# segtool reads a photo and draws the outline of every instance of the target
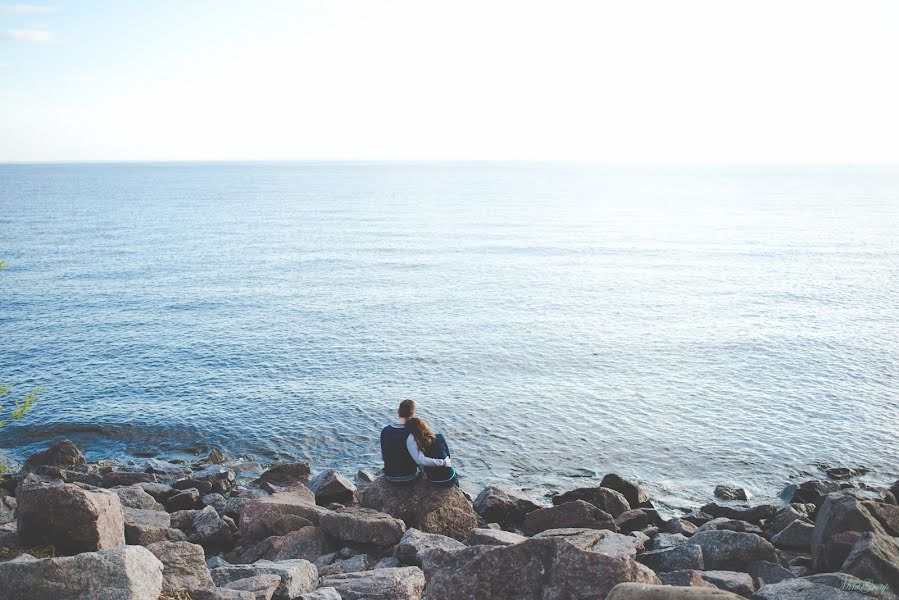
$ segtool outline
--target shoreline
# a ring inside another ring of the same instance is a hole
[[[330,468],[315,472],[308,462],[263,464],[234,462],[217,448],[193,463],[148,459],[143,467],[108,461],[88,462],[76,445],[64,440],[28,457],[22,471],[0,477],[0,583],[12,590],[10,600],[57,599],[50,593],[33,593],[43,585],[87,586],[89,590],[118,585],[109,574],[147,589],[115,597],[131,600],[254,600],[332,600],[336,598],[422,600],[501,598],[541,598],[546,589],[555,589],[555,597],[636,600],[712,598],[699,591],[714,587],[727,593],[718,599],[789,600],[802,588],[857,593],[868,584],[886,600],[899,590],[899,480],[889,488],[852,482],[860,473],[842,468],[829,472],[834,479],[814,479],[795,484],[789,497],[776,504],[757,502],[745,489],[723,483],[700,509],[671,514],[661,509],[643,486],[611,473],[537,503],[517,489],[488,486],[474,495],[457,488],[439,488],[424,481],[399,487],[363,470],[350,478]],[[671,585],[682,589],[683,596],[653,596]],[[542,560],[543,568],[535,576],[532,561]],[[95,598],[87,590],[70,598]],[[500,590],[484,597],[482,589]]]

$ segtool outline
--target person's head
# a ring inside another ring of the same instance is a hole
[[[399,418],[403,420],[407,420],[415,415],[415,402],[410,399],[406,399],[401,402],[398,409],[398,414]]]
[[[414,438],[417,445],[422,451],[426,451],[435,438],[435,433],[427,424],[423,419],[416,417],[411,417],[406,423],[408,429]]]

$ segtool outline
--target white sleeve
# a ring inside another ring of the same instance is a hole
[[[445,460],[426,457],[418,447],[412,434],[407,437],[406,447],[414,461],[419,465],[425,467],[440,467],[445,465]]]

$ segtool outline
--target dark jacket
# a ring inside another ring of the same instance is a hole
[[[380,436],[382,456],[384,463],[384,474],[387,479],[393,481],[410,481],[418,478],[418,466],[409,454],[406,445],[406,440],[410,434],[406,426],[399,427],[392,425],[388,425],[382,431]]]
[[[447,483],[452,482],[456,475],[454,467],[425,467],[424,471],[428,480],[434,483]],[[443,435],[438,433],[433,441],[430,445],[424,452],[425,456],[432,458],[443,459],[451,457],[449,450]]]

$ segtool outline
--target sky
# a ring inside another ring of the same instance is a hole
[[[37,4],[0,2],[0,162],[131,160],[264,160],[273,159],[364,160],[563,160],[614,162],[739,163],[898,163],[899,151],[899,1],[851,0],[589,0],[475,0],[324,0],[58,1]]]

